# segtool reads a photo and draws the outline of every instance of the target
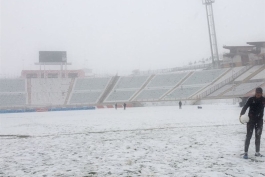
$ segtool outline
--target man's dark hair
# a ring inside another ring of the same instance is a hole
[[[257,87],[256,89],[256,93],[263,93],[263,89],[261,87]]]

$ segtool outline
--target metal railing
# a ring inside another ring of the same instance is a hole
[[[252,67],[254,66],[252,65],[248,65],[246,66],[236,73],[235,73],[230,77],[226,79],[218,84],[215,85],[198,95],[197,94],[197,99],[201,99],[207,96],[224,86],[231,82],[241,75]]]

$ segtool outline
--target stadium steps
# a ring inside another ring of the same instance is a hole
[[[152,74],[143,85],[131,98],[129,101],[131,102],[132,101],[137,97],[140,93],[149,83],[155,76],[155,74]]]
[[[229,84],[237,78],[242,74],[247,71],[254,66],[246,66],[240,70],[232,75],[232,76],[228,78],[220,83],[215,85],[199,94],[198,95],[197,102],[196,100],[195,104],[199,101],[206,97],[207,99],[211,99],[214,97],[207,97],[207,96],[211,94],[220,89],[226,85]]]
[[[247,93],[246,92],[246,96],[253,96],[255,93],[255,89],[252,90]],[[265,83],[263,83],[263,84],[258,87],[264,88],[263,89],[264,91],[265,87]]]
[[[159,102],[160,101],[163,99],[165,99],[163,98],[172,92],[178,87],[185,81],[187,80],[185,79],[188,79],[194,72],[193,71],[191,72],[184,77],[178,84],[177,82],[177,85],[173,87],[173,88],[168,91],[163,95],[159,98]]]
[[[212,82],[201,89],[199,90],[188,98],[192,98],[197,100],[198,98],[199,100],[198,95],[203,92],[208,90],[209,88],[209,86],[213,86],[216,82],[226,75],[226,74],[232,70],[232,68],[228,68],[230,69],[226,69],[228,70],[226,71],[218,77]],[[195,104],[197,102],[196,100]]]
[[[233,69],[231,68],[228,69],[228,70],[221,75],[210,84],[213,85],[219,80],[223,77],[229,72]]]
[[[98,104],[102,104],[112,90],[118,81],[120,77],[121,76],[117,76],[117,75],[113,77],[112,77],[108,85],[104,91],[102,95],[99,99],[97,103]]]
[[[66,98],[65,99],[64,105],[67,105],[69,99],[72,92],[75,81],[75,78],[72,78],[70,84],[67,94]]]
[[[246,66],[246,67],[240,70],[231,77],[230,77],[218,84],[213,86],[210,88],[198,94],[198,97],[193,104],[196,104],[204,98],[213,93],[224,86],[230,83],[240,76],[243,73],[247,71],[251,68],[253,67],[251,66]],[[218,96],[216,97],[208,97],[207,99],[221,98],[223,98]],[[232,68],[227,72],[232,71],[230,70],[234,68]]]
[[[256,75],[265,69],[265,64],[264,66],[260,68],[254,72],[242,81],[242,83],[243,83],[247,82]]]
[[[28,101],[28,105],[31,105],[31,79],[29,78],[27,78],[27,91]]]
[[[251,74],[243,80],[240,82],[236,84],[222,93],[217,96],[220,97],[227,93],[228,92],[232,90],[241,84],[244,83],[248,82],[249,80],[264,69],[265,69],[265,64],[264,66],[260,68]]]

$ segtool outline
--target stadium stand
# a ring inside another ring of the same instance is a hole
[[[229,88],[233,87],[233,84],[230,84],[226,85],[217,90],[208,96],[209,97],[213,97],[217,96],[222,93],[229,89]]]
[[[16,93],[4,94],[0,93],[0,106],[3,107],[20,106],[25,105],[26,103],[26,94],[24,93]]]
[[[252,90],[245,95],[248,97],[253,96],[255,93],[255,89]],[[265,90],[265,83],[263,80],[263,84],[259,86],[263,89],[264,92]]]
[[[129,101],[142,86],[147,82],[150,75],[145,75],[141,76],[128,76],[120,77],[116,85],[109,95],[106,99],[105,102],[118,102],[122,101],[124,102]]]
[[[103,102],[114,87],[119,79],[121,77],[119,76],[115,75],[117,76],[112,77],[110,81],[109,82],[108,86],[106,88],[103,92],[98,101],[99,104],[103,103]]]
[[[174,100],[183,99],[187,99],[198,91],[204,87],[201,86],[197,86],[199,87],[179,87],[172,92],[167,95],[164,99],[165,100]]]
[[[237,73],[245,67],[243,66],[239,67],[236,67],[232,68],[224,75],[213,84],[218,84],[222,82],[230,77],[231,77]]]
[[[132,100],[137,101],[152,100],[152,101],[161,99],[169,92],[183,82],[183,80],[184,80],[191,75],[191,72],[186,72],[177,72],[173,73],[159,74],[154,76],[143,90],[137,94],[135,98]]]
[[[127,101],[133,96],[136,91],[137,90],[115,90],[117,91],[113,91],[109,96],[106,101],[112,102]]]
[[[217,69],[213,70],[210,70],[196,71],[181,85],[201,85],[208,84],[212,82],[220,76],[225,72],[228,70],[226,69]]]
[[[173,87],[183,79],[188,73],[189,72],[180,72],[176,73],[162,74],[160,74],[156,75],[150,82],[147,86],[147,88],[151,88],[158,87],[158,88],[165,87]]]
[[[72,94],[71,93],[69,104],[93,104],[97,103],[98,99],[99,99],[103,92],[106,88],[111,79],[111,77],[104,77],[100,78],[79,78],[76,80]]]
[[[257,87],[258,87],[264,83],[262,82],[253,82],[251,83],[243,83],[229,91],[224,94],[224,96],[239,95],[237,96],[244,95]]]
[[[145,101],[146,99],[146,101],[150,100],[148,101],[154,100],[158,100],[162,95],[166,93],[169,89],[146,89],[148,90],[144,90],[136,97],[135,101]]]
[[[83,91],[87,90],[85,91],[92,90],[101,90],[105,89],[106,85],[107,85],[109,80],[110,80],[109,76],[108,78],[79,78],[77,79],[75,84],[74,91],[79,91],[83,90]]]
[[[41,78],[32,78],[31,81],[31,104],[34,105],[63,105],[68,91],[70,85],[71,79],[65,78],[59,79],[61,78],[51,78],[47,79]]]
[[[25,92],[25,79],[0,79],[0,92]]]
[[[96,103],[96,102],[101,94],[101,92],[99,91],[92,91],[90,92],[77,92],[73,93],[72,98],[71,96],[70,104],[79,104],[92,103]]]
[[[144,83],[148,78],[149,76],[147,75],[143,75],[145,76],[127,76],[121,77],[116,86],[115,89],[139,89]]]
[[[26,95],[26,83],[25,79],[0,79],[0,106],[3,107],[22,106],[26,105],[27,100]]]
[[[197,95],[192,97],[199,99],[200,99],[211,96],[218,96],[218,95],[223,93],[228,89],[232,87],[234,85],[227,87],[223,87],[226,86],[228,83],[228,85],[231,83],[238,77],[250,69],[253,66],[246,65],[248,66],[244,66],[231,68],[218,79],[214,82],[213,82],[203,89],[196,94]],[[215,94],[213,93],[216,92]],[[219,89],[219,93],[218,91]],[[225,90],[222,90],[223,89]]]
[[[252,74],[259,70],[259,69],[263,67],[263,65],[257,65],[255,66],[254,66],[251,68],[246,72],[240,76],[236,79],[235,78],[235,82],[242,82],[243,81]]]
[[[259,73],[264,69],[264,65],[259,65],[257,66],[253,66],[247,67],[251,69],[249,69],[247,70],[234,80],[227,84],[232,86],[231,87],[225,86],[227,87],[223,87],[212,94],[209,96],[216,96],[220,97],[224,96],[225,97],[229,96],[233,96],[245,94],[251,90],[247,91],[243,88],[248,89],[247,85],[249,85],[251,89],[251,85],[253,85],[248,83],[250,82],[255,82],[255,80],[253,81],[249,80]],[[241,93],[237,91],[239,89],[237,88],[241,88],[242,86],[242,94],[239,94]],[[230,84],[233,82],[233,85]],[[238,92],[236,94],[235,91],[236,91]],[[227,90],[224,89],[227,88]],[[257,80],[256,82],[258,82]],[[243,93],[244,92],[246,93]]]
[[[213,70],[201,70],[193,72],[190,77],[187,78],[182,84],[171,91],[163,97],[163,100],[171,100],[184,99],[188,99],[191,97],[192,97],[207,88],[207,86],[215,81],[219,80],[221,76],[226,75],[228,70],[229,69],[217,69]]]
[[[37,78],[15,79],[0,79],[0,107],[3,108],[25,106],[52,106],[63,105],[108,104],[116,102],[131,102],[183,100],[187,99],[196,101],[197,100],[206,98],[230,98],[247,96],[253,94],[253,90],[259,86],[265,87],[265,65],[252,66],[251,64],[246,66],[222,69],[185,71],[172,72],[146,75],[124,76],[119,76],[96,78]]]
[[[256,75],[249,80],[265,80],[265,69],[264,69]]]

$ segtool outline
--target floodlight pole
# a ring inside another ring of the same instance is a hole
[[[205,5],[206,9],[207,20],[208,26],[209,37],[210,43],[211,52],[212,60],[212,64],[213,68],[219,68],[219,58],[217,42],[216,32],[215,28],[214,17],[212,5],[215,1],[216,0],[202,0],[203,5]]]

